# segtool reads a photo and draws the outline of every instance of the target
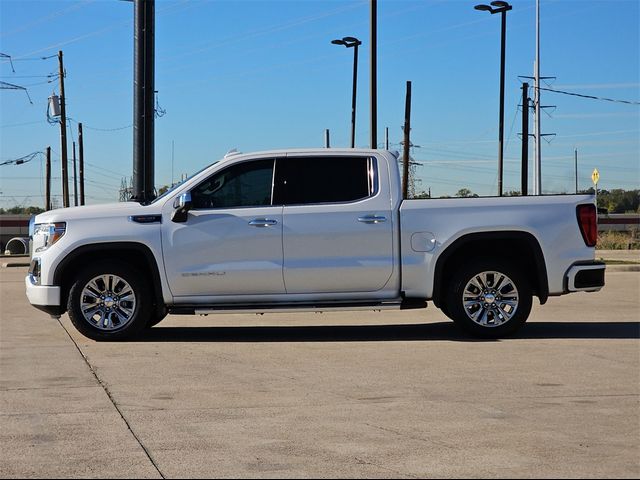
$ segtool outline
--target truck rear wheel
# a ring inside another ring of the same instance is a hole
[[[456,324],[473,335],[485,338],[497,338],[515,333],[526,321],[532,308],[532,292],[529,282],[516,266],[497,260],[489,259],[470,263],[462,267],[453,276],[446,302],[446,308]]]
[[[97,263],[86,268],[77,275],[69,291],[67,308],[69,316],[74,326],[86,337],[96,340],[123,340],[136,334],[148,323],[152,304],[142,273],[123,263],[106,261]]]

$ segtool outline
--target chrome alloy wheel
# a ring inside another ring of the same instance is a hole
[[[111,331],[122,328],[130,322],[134,315],[136,304],[136,298],[132,288],[123,278],[113,274],[103,274],[93,278],[83,287],[80,298],[80,306],[82,314],[87,322],[94,327],[104,331]]]
[[[504,324],[510,320],[517,311],[519,296],[515,283],[507,276],[497,271],[484,271],[472,277],[465,286],[462,300],[465,312],[472,321],[483,327],[496,327]]]

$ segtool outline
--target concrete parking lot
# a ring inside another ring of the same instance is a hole
[[[433,305],[425,311],[169,317],[139,341],[123,343],[95,343],[78,334],[64,315],[59,323],[29,306],[24,293],[25,268],[0,268],[0,477],[271,477],[382,477],[391,478],[460,477],[525,477],[638,478],[640,474],[640,273],[611,271],[603,292],[551,298],[546,306],[535,306],[527,326],[514,338],[498,341],[475,341],[464,337]]]

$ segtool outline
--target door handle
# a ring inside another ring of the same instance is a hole
[[[277,220],[261,218],[257,218],[250,221],[249,224],[250,226],[261,227],[266,227],[275,225],[278,223]]]
[[[386,222],[387,218],[383,216],[371,215],[366,215],[368,216],[359,217],[358,220],[359,222],[371,224],[376,224]]]

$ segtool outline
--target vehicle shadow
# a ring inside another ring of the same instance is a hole
[[[443,341],[476,342],[489,341],[468,336],[462,332],[450,321],[425,324],[365,325],[355,326],[232,326],[190,327],[158,326],[145,331],[133,341],[152,342],[338,342]],[[514,336],[501,341],[524,339],[640,339],[640,322],[542,322],[529,322]]]

